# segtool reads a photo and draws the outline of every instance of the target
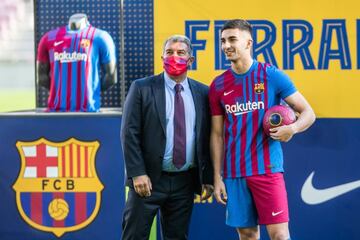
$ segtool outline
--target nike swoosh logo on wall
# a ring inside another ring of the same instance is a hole
[[[302,187],[301,194],[302,200],[306,203],[312,205],[323,203],[346,193],[354,190],[360,187],[360,180],[355,181],[335,186],[329,188],[321,189],[317,189],[313,186],[312,181],[315,172],[312,172],[306,180]]]

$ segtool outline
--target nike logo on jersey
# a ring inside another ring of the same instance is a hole
[[[274,217],[282,213],[284,211],[283,210],[276,212],[272,212],[272,216]]]
[[[224,96],[226,96],[232,93],[234,90],[232,90],[228,92],[224,92]]]
[[[302,200],[306,203],[311,205],[323,203],[346,193],[354,190],[360,187],[360,180],[338,185],[331,187],[323,189],[317,189],[313,186],[312,181],[314,175],[313,171],[306,180],[302,188],[301,193]]]
[[[57,46],[63,43],[65,41],[57,41],[59,42],[54,42],[54,46]]]

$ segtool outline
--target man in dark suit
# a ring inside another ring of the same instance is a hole
[[[132,239],[137,240],[148,239],[153,220],[159,209],[160,215],[163,239],[170,240],[175,240],[187,239],[189,224],[193,205],[194,193],[201,194],[202,199],[207,199],[212,193],[213,172],[209,154],[209,142],[210,122],[208,100],[208,87],[187,77],[187,70],[194,60],[191,43],[187,37],[180,35],[174,35],[167,39],[164,45],[162,57],[165,72],[158,75],[136,80],[131,84],[125,103],[122,121],[121,134],[129,191],[123,218],[123,234],[122,239]]]

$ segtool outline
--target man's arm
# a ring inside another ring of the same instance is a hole
[[[224,153],[224,139],[223,135],[224,121],[224,117],[220,115],[212,116],[212,125],[210,139],[210,151],[213,163],[214,173],[214,195],[216,199],[219,203],[226,204],[227,198],[225,187],[221,175],[222,162]]]
[[[307,129],[313,124],[316,118],[315,114],[313,110],[310,105],[301,93],[297,92],[289,96],[284,99],[287,104],[297,112],[299,113],[298,119],[292,124],[278,127],[270,129],[270,136],[274,139],[286,142],[290,140],[294,134],[305,131]]]
[[[144,161],[143,154],[141,148],[142,131],[141,106],[141,95],[140,90],[135,80],[131,86],[128,93],[123,110],[122,122],[121,129],[121,137],[123,150],[126,169],[127,177],[132,178],[135,191],[141,196],[150,196],[152,188],[150,178],[147,176]]]
[[[199,85],[206,89],[204,96],[205,106],[203,107],[205,116],[206,116],[206,120],[202,122],[203,128],[205,129],[202,137],[203,145],[203,149],[205,153],[203,156],[203,161],[202,182],[202,190],[200,196],[200,200],[205,200],[211,197],[213,193],[213,168],[210,156],[210,137],[211,119],[209,111],[208,89],[209,90],[208,86],[203,85]]]

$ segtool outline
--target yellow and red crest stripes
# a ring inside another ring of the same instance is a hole
[[[259,93],[257,94],[263,93],[265,89],[264,84],[265,83],[255,83],[254,85],[254,89],[255,93]]]
[[[90,45],[90,40],[88,39],[82,39],[80,43],[80,46],[83,48],[88,48]]]
[[[99,210],[101,201],[101,193],[103,186],[97,175],[95,167],[96,152],[100,145],[98,141],[90,142],[85,142],[72,138],[63,142],[51,142],[43,138],[30,142],[24,142],[18,141],[16,145],[21,157],[21,168],[17,179],[13,187],[16,192],[16,200],[18,209],[23,219],[30,225],[35,228],[43,231],[52,232],[58,237],[62,236],[65,232],[75,231],[85,227],[94,220]]]

